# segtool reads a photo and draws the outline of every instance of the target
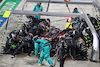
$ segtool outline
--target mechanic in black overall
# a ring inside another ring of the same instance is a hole
[[[15,56],[18,52],[19,51],[23,48],[28,47],[29,48],[28,53],[28,55],[29,57],[31,52],[34,48],[34,44],[33,44],[31,39],[32,39],[33,36],[30,34],[29,36],[25,37],[21,37],[20,35],[19,40],[19,42],[22,44],[19,44],[19,46],[15,51],[13,54],[14,55],[10,58],[14,58]]]

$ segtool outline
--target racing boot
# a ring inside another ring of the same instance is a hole
[[[36,65],[39,66],[41,66],[41,64]]]

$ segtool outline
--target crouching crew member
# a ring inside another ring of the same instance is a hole
[[[33,37],[33,41],[35,44],[35,55],[38,55],[38,47],[40,50],[40,57],[38,61],[39,64],[38,65],[39,67],[42,63],[43,59],[44,59],[52,66],[50,67],[54,67],[54,63],[53,63],[51,58],[50,57],[50,51],[51,47],[50,43],[46,40],[38,39],[38,36],[34,36],[36,37]]]

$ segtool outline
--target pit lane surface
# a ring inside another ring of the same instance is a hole
[[[0,54],[0,67],[38,67],[37,64],[37,62],[38,58],[34,57],[34,54],[31,54],[31,57],[24,57],[25,54],[21,54],[16,56],[16,57],[12,59],[11,56],[12,55],[4,55]],[[67,60],[65,63],[65,67],[100,67],[100,63],[98,63],[87,61],[80,61],[76,60],[76,61],[71,60]],[[64,27],[66,24],[66,17],[55,17],[45,16],[41,16],[41,18],[50,18],[51,20],[51,26],[55,26],[61,29],[64,29]],[[67,5],[61,4],[50,4],[49,11],[50,12],[69,12],[66,6]],[[80,7],[81,8],[85,9],[86,12],[92,14],[90,15],[95,16],[95,11],[93,7],[94,6],[86,5],[69,5],[69,7],[71,11],[72,12],[74,8],[74,7],[78,7],[80,12],[81,12],[81,11]],[[15,17],[17,16],[13,16],[13,19],[11,19],[8,25],[8,30],[7,28],[6,34],[4,39],[3,44],[4,45],[6,41],[6,35],[7,37],[9,33],[16,27],[18,22],[18,18]],[[27,5],[28,6],[23,9],[26,10],[32,11],[34,7],[36,4],[37,3],[28,2],[26,3]],[[43,64],[42,66],[39,67],[48,67],[50,66],[44,59]],[[42,3],[43,9],[43,11],[46,11],[47,4],[46,3]],[[26,21],[26,19],[24,15],[22,18],[23,19],[22,22]],[[56,67],[59,67],[59,62],[57,62]],[[21,10],[21,8],[18,9]],[[0,35],[2,34],[1,32]],[[1,44],[1,39],[0,42]],[[53,60],[54,62],[54,59]]]

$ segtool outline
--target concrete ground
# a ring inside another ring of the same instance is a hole
[[[10,59],[11,55],[4,55],[0,56],[0,67],[38,67],[37,64],[38,66],[37,60],[38,62],[38,58],[36,57],[33,56],[35,55],[31,55],[31,57],[24,57],[24,54],[20,54],[19,56],[18,54],[15,58],[11,58]],[[87,61],[77,61],[79,60],[75,61],[71,60],[66,60],[64,66],[65,67],[100,67],[100,63],[98,63]],[[51,66],[47,63],[48,62],[44,60],[42,65],[39,67],[49,67]],[[59,62],[56,62],[56,66],[54,67],[60,67],[59,64]],[[54,63],[55,60],[54,59],[56,58],[52,58]]]
[[[0,67],[38,67],[37,64],[37,60],[39,59],[33,56],[35,55],[31,54],[31,57],[27,57],[23,56],[26,54],[21,54],[16,56],[16,57],[12,59],[11,56],[12,55],[6,55],[0,54]],[[100,67],[100,63],[92,62],[88,61],[90,60],[86,61],[77,61],[79,60],[75,61],[71,60],[67,60],[64,65],[66,66],[64,67]],[[10,20],[8,24],[8,28],[6,32],[5,36],[3,40],[3,43],[2,45],[4,45],[7,39],[6,40],[6,35],[7,37],[9,33],[16,28],[18,22],[19,23],[22,23],[28,20],[26,18],[23,14],[23,16],[21,16],[22,18],[21,22],[19,21],[19,17],[14,15],[10,18]],[[61,29],[64,29],[65,24],[66,26],[66,21],[67,17],[61,17],[45,16],[41,16],[41,18],[46,18],[44,19],[49,18],[51,19],[51,26],[55,26]],[[71,13],[76,6],[78,8],[80,12],[82,12],[81,9],[82,7],[86,12],[87,13],[88,13],[95,17],[95,11],[93,6],[87,5],[69,5],[69,6]],[[50,12],[69,12],[65,4],[50,4],[49,11]],[[31,2],[27,2],[25,6],[24,10],[31,11],[32,11],[34,7],[36,4],[36,3]],[[42,66],[39,67],[48,67],[50,66],[44,59],[43,64]],[[46,11],[47,5],[46,3],[42,3],[44,13]],[[59,67],[59,62],[56,62],[56,67]],[[0,32],[0,35],[3,35],[1,34],[5,31],[1,31],[3,32]],[[18,9],[20,10],[22,9],[22,5],[23,5],[22,3],[21,8]],[[53,57],[52,60],[53,58],[53,62],[55,61]],[[1,42],[2,40],[0,40],[0,44]]]

